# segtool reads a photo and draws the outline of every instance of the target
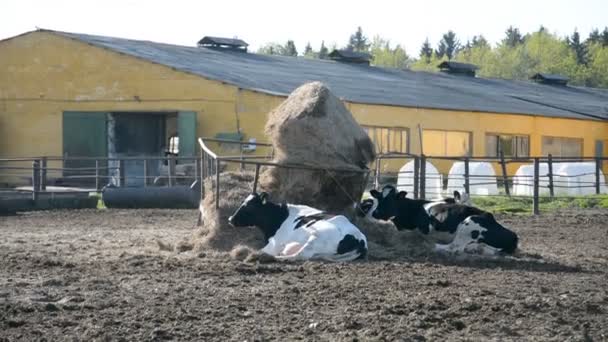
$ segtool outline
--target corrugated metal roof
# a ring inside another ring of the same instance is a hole
[[[555,87],[527,81],[517,81],[456,76],[443,73],[433,73],[383,68],[325,60],[233,52],[214,49],[179,46],[154,42],[53,31],[59,35],[201,76],[205,78],[225,82],[243,88],[273,94],[286,95],[305,82],[320,81],[328,85],[336,95],[351,102],[385,105],[452,110],[519,114],[581,119],[608,120],[608,91],[578,87]]]

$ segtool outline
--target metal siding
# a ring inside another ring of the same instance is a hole
[[[107,128],[106,123],[107,113],[103,112],[63,112],[63,153],[64,157],[107,157]],[[69,168],[91,168],[95,167],[95,160],[75,160],[67,159],[64,163],[64,167]],[[69,170],[64,172],[63,177],[86,174],[94,174],[94,170],[82,171]],[[78,179],[80,183],[84,179]],[[102,162],[101,165],[106,165]]]

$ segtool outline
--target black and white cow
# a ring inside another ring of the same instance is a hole
[[[279,259],[302,260],[319,259],[333,261],[348,261],[366,258],[368,248],[366,237],[345,217],[341,215],[332,215],[307,206],[287,204],[277,204],[270,202],[267,193],[254,194],[248,196],[237,210],[229,219],[229,223],[236,227],[256,226],[261,229],[268,244],[261,251]]]
[[[436,244],[437,251],[455,252],[473,252],[483,254],[512,253],[517,249],[518,239],[516,234],[499,224],[491,213],[469,205],[465,205],[452,200],[431,201],[410,199],[406,197],[407,193],[398,191],[392,186],[385,186],[381,192],[375,190],[369,191],[373,198],[371,208],[368,201],[365,205],[371,213],[372,217],[382,220],[391,220],[398,229],[419,230],[424,234],[443,236],[444,242],[451,241],[447,244]]]

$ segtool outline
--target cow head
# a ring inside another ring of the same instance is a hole
[[[463,192],[461,195],[461,193],[455,190],[453,194],[454,196],[455,203],[461,204],[463,205],[472,206],[472,204],[469,193]]]
[[[255,226],[261,229],[267,240],[275,234],[289,214],[289,210],[287,204],[275,204],[271,202],[267,193],[263,192],[259,194],[255,193],[248,196],[234,213],[228,220],[231,225],[235,227],[242,227]]]
[[[397,192],[397,190],[394,186],[388,185],[383,187],[381,192],[374,189],[370,191],[374,204],[373,210],[371,214],[374,218],[382,220],[388,220],[397,215],[399,207],[398,201],[405,199],[408,193],[404,191]]]

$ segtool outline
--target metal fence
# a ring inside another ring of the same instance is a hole
[[[413,197],[424,199],[430,194],[439,197],[444,195],[449,187],[449,176],[444,178],[444,174],[437,172],[440,185],[429,191],[428,186],[428,178],[436,176],[427,172],[427,162],[432,163],[448,162],[448,163],[463,162],[463,173],[456,175],[463,178],[462,190],[471,194],[471,186],[496,185],[500,192],[493,195],[512,197],[525,197],[533,199],[533,214],[539,214],[539,205],[543,190],[547,192],[546,196],[551,199],[576,197],[572,195],[563,196],[561,190],[588,189],[593,191],[583,191],[599,195],[606,192],[605,183],[605,178],[602,171],[604,164],[608,159],[604,157],[554,157],[550,155],[543,157],[528,157],[524,158],[504,157],[474,157],[429,156],[399,153],[379,154],[375,162],[373,187],[378,188],[383,183],[383,179],[389,179],[390,184],[394,182],[395,178],[410,179],[410,183],[402,183],[398,186],[412,189]],[[592,171],[568,175],[554,173],[555,165],[564,165],[564,163],[583,163],[593,163]],[[475,162],[483,162],[490,163],[493,169],[500,170],[494,176],[485,174],[476,174],[470,171],[470,165]],[[406,170],[394,172],[388,171],[382,171],[384,164],[396,160],[403,165],[409,162],[412,166]],[[521,166],[528,164],[534,169],[530,175],[522,174],[517,175],[507,172],[508,167],[513,164]],[[530,187],[530,195],[519,195],[513,193],[514,185],[520,187]],[[491,194],[477,194],[477,196],[494,196]],[[541,165],[542,165],[547,169],[541,172]]]

